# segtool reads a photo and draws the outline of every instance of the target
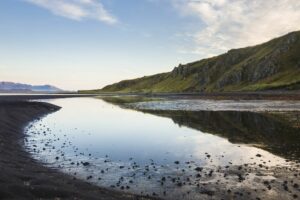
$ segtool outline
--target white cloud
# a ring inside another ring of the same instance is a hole
[[[76,20],[88,19],[92,19],[104,22],[108,24],[113,24],[117,23],[117,19],[106,10],[103,6],[100,1],[96,0],[25,0],[25,1],[36,5],[44,8],[51,11],[53,14],[71,19]]]
[[[189,49],[189,52],[200,54],[201,56],[216,55],[232,48],[237,48],[261,43],[289,32],[299,30],[300,28],[300,0],[171,0],[175,8],[184,16],[197,16],[204,24],[197,32],[192,34],[192,38],[194,39],[196,45],[193,49]],[[186,48],[184,52],[188,51]]]

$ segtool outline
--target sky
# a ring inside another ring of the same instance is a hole
[[[300,30],[300,0],[153,0],[0,0],[0,81],[9,81],[33,84],[51,84],[67,90],[90,89],[100,88],[106,85],[122,80],[169,71],[180,63],[186,63],[224,53],[233,48],[238,48],[261,43],[293,31]]]

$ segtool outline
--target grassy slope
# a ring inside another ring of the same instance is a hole
[[[171,72],[158,74],[130,80],[125,80],[105,87],[99,90],[87,91],[80,92],[115,92],[126,93],[135,92],[146,93],[169,92],[210,92],[233,91],[252,91],[276,89],[300,89],[300,30],[257,46],[231,50],[224,54],[212,58],[206,59],[180,66]]]

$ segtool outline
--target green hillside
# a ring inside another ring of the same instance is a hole
[[[110,85],[98,90],[84,92],[114,92],[127,93],[136,92],[143,93],[184,92],[197,92],[248,91],[271,90],[276,89],[293,90],[300,89],[300,31],[290,33],[284,36],[259,45],[245,48],[231,50],[224,54],[214,57],[175,67],[171,72],[158,74],[130,80],[126,80]]]

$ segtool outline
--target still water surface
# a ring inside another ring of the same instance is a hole
[[[206,121],[212,114],[208,113],[195,113],[184,116],[180,113],[148,113],[122,108],[99,99],[89,98],[75,98],[71,99],[60,99],[50,100],[50,103],[60,106],[60,110],[30,124],[26,129],[28,136],[25,143],[26,148],[31,152],[33,157],[43,162],[48,166],[59,169],[76,177],[87,180],[104,187],[111,187],[140,194],[166,195],[166,191],[175,197],[193,189],[193,183],[188,187],[174,189],[172,182],[179,185],[179,180],[173,180],[175,176],[180,179],[181,183],[187,184],[183,180],[195,175],[197,167],[206,170],[208,174],[220,167],[225,167],[229,165],[260,164],[267,166],[285,165],[285,159],[267,151],[239,142],[231,143],[225,135],[210,134],[214,132],[208,128],[197,128],[196,124],[210,124]],[[231,122],[217,121],[221,118],[209,118],[210,121],[218,120],[214,122],[223,126]],[[212,178],[203,181],[209,181],[220,178],[219,174],[212,176]],[[189,118],[194,119],[191,124],[183,122]],[[171,179],[170,183],[163,184],[164,178]],[[234,134],[235,129],[230,129]]]

